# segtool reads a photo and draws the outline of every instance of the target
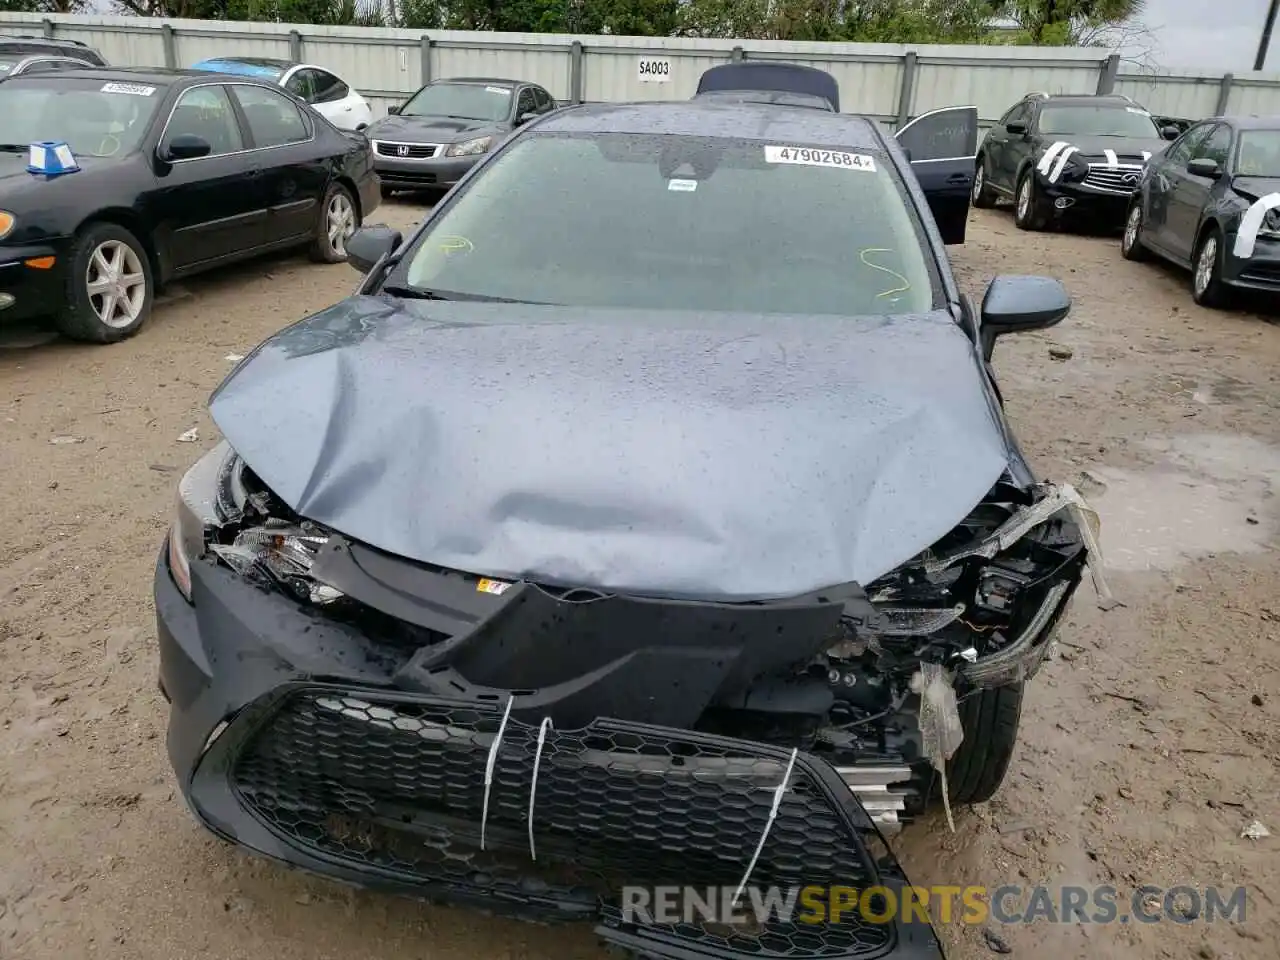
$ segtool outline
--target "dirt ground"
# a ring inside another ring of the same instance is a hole
[[[1121,260],[1115,238],[1021,234],[1004,211],[975,212],[969,244],[953,252],[958,271],[975,299],[993,273],[1051,273],[1065,280],[1077,302],[1059,329],[1002,342],[995,357],[1011,415],[1029,457],[1045,476],[1078,483],[1100,512],[1108,583],[1124,606],[1102,614],[1084,586],[1062,633],[1061,653],[1032,686],[1015,767],[996,801],[958,814],[954,835],[940,817],[910,826],[894,845],[915,884],[1114,885],[1122,903],[1141,884],[1248,887],[1247,918],[1242,924],[1187,922],[941,927],[950,957],[971,960],[1010,948],[1014,956],[1048,958],[1267,958],[1280,956],[1280,837],[1241,838],[1254,819],[1280,832],[1280,393],[1280,326],[1253,313],[1201,311],[1177,271]],[[191,281],[170,295],[138,338],[105,349],[8,333],[0,347],[0,891],[0,957],[165,960],[271,957],[280,960],[602,958],[590,931],[542,928],[353,891],[276,867],[230,848],[200,830],[176,795],[164,753],[165,705],[158,691],[150,579],[180,473],[215,437],[204,403],[232,362],[272,331],[349,293],[358,279],[351,269],[282,257]],[[392,202],[374,218],[408,225],[423,208]],[[193,426],[199,441],[178,441]]]

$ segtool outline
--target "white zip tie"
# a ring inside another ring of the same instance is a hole
[[[798,748],[794,748],[781,781],[775,790],[771,809],[766,824],[750,861],[733,899],[732,904],[735,909],[742,893],[745,889],[763,848],[780,808],[781,802],[788,786],[792,770],[798,754]]]
[[[489,752],[485,770],[480,843],[481,850],[485,850],[485,837],[491,788],[497,757],[514,699],[513,694],[508,700],[501,722]]]
[[[541,753],[543,748],[547,731],[552,728],[552,719],[548,716],[543,719],[540,725],[531,783],[528,816],[528,834],[530,850],[532,860],[536,861],[536,854],[533,829],[533,818],[537,784]]]

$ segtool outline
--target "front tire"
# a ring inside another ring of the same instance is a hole
[[[976,163],[971,198],[971,202],[974,207],[980,209],[990,209],[996,205],[996,196],[987,182],[985,174],[985,160],[984,156],[979,156]]]
[[[1199,305],[1211,308],[1226,308],[1229,304],[1229,290],[1222,280],[1222,267],[1224,252],[1222,245],[1222,235],[1216,227],[1210,227],[1201,239],[1193,261],[1192,284],[1193,299]]]
[[[978,690],[962,699],[958,705],[964,735],[960,746],[947,764],[948,798],[953,807],[986,802],[996,794],[1006,776],[1016,747],[1024,689],[1022,683]],[[927,796],[930,805],[942,805],[941,780],[934,774]]]
[[[361,218],[358,207],[350,191],[340,183],[333,183],[328,189],[321,207],[311,252],[312,259],[318,262],[337,263],[346,261],[346,242],[359,226]]]
[[[1021,229],[1029,231],[1040,231],[1046,226],[1048,218],[1043,208],[1043,204],[1037,195],[1033,170],[1029,168],[1019,178],[1016,193],[1014,223]]]
[[[131,231],[115,223],[95,222],[83,227],[74,241],[67,272],[64,302],[55,317],[56,326],[62,334],[72,339],[96,343],[118,342],[134,335],[148,320],[153,302],[154,282],[150,260],[143,245]]]
[[[1144,222],[1141,200],[1137,200],[1131,206],[1127,216],[1121,242],[1121,253],[1127,259],[1133,261],[1142,261],[1149,259],[1149,251],[1142,241],[1142,233]]]

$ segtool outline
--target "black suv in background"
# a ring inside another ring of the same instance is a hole
[[[1016,224],[1024,230],[1044,229],[1051,221],[1069,214],[1091,216],[1117,229],[1123,224],[1130,200],[1137,189],[1145,162],[1179,134],[1176,127],[1159,128],[1149,112],[1123,95],[1052,95],[1034,92],[1017,103],[991,128],[979,150],[972,189],[972,205],[982,208],[992,207],[1001,196],[1014,199]]]
[[[0,37],[0,80],[13,76],[48,71],[108,66],[107,61],[94,49],[78,41],[28,37],[6,37]]]

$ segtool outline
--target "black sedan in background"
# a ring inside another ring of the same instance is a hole
[[[374,144],[375,166],[386,196],[396,189],[448,189],[517,127],[556,108],[555,99],[541,86],[509,79],[477,78],[457,78],[434,81],[422,87],[402,106],[389,108],[389,116],[371,124],[365,131]]]
[[[1036,93],[1023,98],[992,127],[981,146],[972,185],[972,204],[978,208],[991,207],[1002,197],[1013,198],[1015,223],[1023,230],[1039,230],[1067,217],[1088,217],[1118,228],[1140,180],[1144,164],[1178,135],[1175,127],[1159,128],[1149,112],[1124,95],[1052,95]]]
[[[1195,302],[1207,306],[1227,306],[1235,288],[1280,292],[1280,118],[1222,118],[1209,119],[1193,125],[1162,155],[1151,161],[1127,216],[1121,251],[1127,259],[1138,260],[1152,252],[1192,271],[1192,291]]]
[[[250,78],[213,76],[205,72],[95,68],[19,77],[0,83],[0,322],[49,314],[65,336],[95,342],[114,342],[134,334],[149,317],[154,289],[171,279],[272,250],[309,245],[314,259],[333,263],[345,259],[345,241],[380,200],[368,142],[362,135],[341,132],[279,88]],[[65,143],[78,169],[52,176],[28,169],[31,143]]]

